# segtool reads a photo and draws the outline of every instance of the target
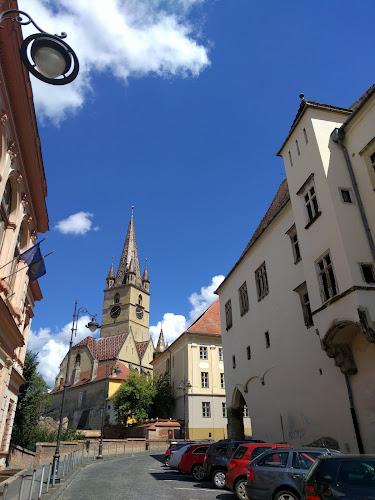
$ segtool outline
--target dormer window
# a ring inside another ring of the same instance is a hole
[[[76,355],[75,362],[75,367],[79,367],[81,362],[81,357],[79,353]]]

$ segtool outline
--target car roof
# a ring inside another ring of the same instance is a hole
[[[373,454],[347,454],[337,453],[339,454],[331,455],[326,455],[322,456],[322,458],[327,459],[336,459],[345,460],[349,459],[351,460],[355,459],[362,460],[370,459],[374,460],[375,459],[375,455]]]

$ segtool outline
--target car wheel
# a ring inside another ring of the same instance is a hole
[[[164,460],[164,464],[167,466],[171,465],[170,464],[170,457],[169,455],[165,457]]]
[[[279,491],[275,496],[275,500],[299,500],[299,497],[294,493],[290,491]]]
[[[203,468],[202,464],[195,464],[192,469],[191,473],[195,480],[200,481],[201,481],[204,479],[204,475]]]
[[[249,500],[247,495],[246,492],[245,487],[247,482],[246,479],[241,479],[236,483],[235,488],[235,492],[239,500]]]
[[[224,489],[225,487],[225,480],[226,472],[223,470],[216,470],[212,475],[212,482],[216,488],[220,489]]]

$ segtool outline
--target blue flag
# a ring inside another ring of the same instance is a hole
[[[46,269],[44,261],[44,257],[42,255],[40,249],[40,245],[41,241],[35,245],[18,256],[22,258],[29,267],[28,271],[28,275],[31,282],[46,274]]]

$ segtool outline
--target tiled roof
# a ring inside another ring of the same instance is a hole
[[[290,200],[288,186],[286,178],[281,184],[272,202],[263,218],[255,231],[246,247],[242,253],[239,259],[228,274],[222,284],[218,287],[217,292],[225,281],[241,261],[246,254],[259,238],[275,218],[282,209],[288,202]]]
[[[221,335],[220,311],[219,300],[220,299],[216,299],[214,303],[188,328],[186,332],[193,333],[197,333],[212,334]]]
[[[114,270],[113,261],[112,263],[107,277],[107,281],[109,279],[113,279],[114,281],[115,277]]]
[[[97,382],[106,378],[106,364],[102,364],[98,366],[97,376],[94,379],[90,380],[91,374],[91,370],[86,370],[81,372],[79,380],[73,385],[67,387],[69,388],[78,387],[86,384],[91,383]],[[116,362],[115,364],[122,372],[116,375],[109,375],[109,380],[126,380],[130,373],[130,369],[121,362]],[[52,394],[63,390],[63,384],[61,387],[55,388],[49,393],[53,393]],[[115,366],[111,362],[111,366]]]
[[[373,84],[360,98],[351,105],[349,109],[353,111],[355,110],[362,105],[362,102],[370,95],[371,95],[374,90],[375,86],[375,84]]]
[[[142,342],[135,342],[138,353],[140,359],[142,358],[149,343],[149,341],[144,341]]]
[[[85,345],[89,348],[93,355],[93,357],[99,361],[115,358],[120,350],[128,335],[128,333],[124,333],[126,334],[121,334],[97,339],[89,336],[84,339],[75,345],[78,346],[83,346]]]

